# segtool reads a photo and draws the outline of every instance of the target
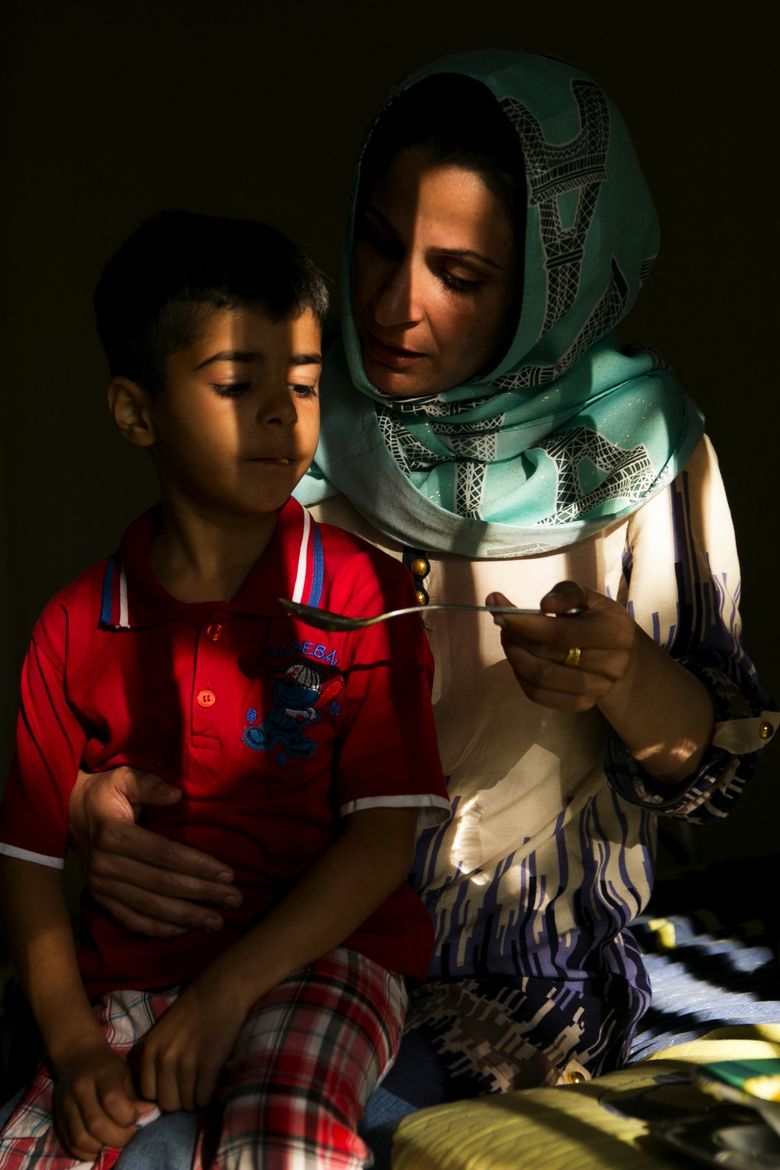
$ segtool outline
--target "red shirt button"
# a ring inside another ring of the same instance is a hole
[[[211,689],[203,689],[197,695],[197,701],[200,706],[205,708],[212,707],[216,701],[216,695]]]
[[[223,625],[220,623],[212,623],[206,629],[207,638],[215,642],[219,639],[223,629]]]

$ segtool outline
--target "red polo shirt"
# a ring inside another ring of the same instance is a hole
[[[323,633],[288,615],[277,598],[288,597],[359,616],[415,602],[407,569],[340,529],[316,524],[293,499],[283,507],[269,545],[232,602],[182,604],[162,588],[149,567],[148,550],[156,514],[148,512],[128,529],[115,556],[92,567],[54,597],[37,622],[23,670],[16,752],[0,812],[0,851],[44,864],[62,866],[67,844],[67,805],[78,768],[99,772],[124,764],[156,773],[183,790],[183,799],[171,808],[144,807],[143,823],[151,829],[204,850],[232,865],[244,899],[240,910],[226,912],[223,932],[193,931],[171,940],[141,937],[124,929],[87,897],[83,908],[80,965],[89,994],[125,987],[157,989],[187,980],[275,904],[332,841],[345,814],[378,806],[418,807],[421,827],[444,818],[448,809],[430,703],[431,657],[418,615],[355,632]],[[417,895],[404,883],[345,943],[398,972],[424,978],[432,944],[432,925]]]

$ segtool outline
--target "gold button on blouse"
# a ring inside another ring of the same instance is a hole
[[[428,596],[425,591],[420,589],[421,590],[416,590],[416,597],[418,602],[422,607],[428,603]]]
[[[430,571],[430,563],[427,558],[418,557],[412,560],[410,567],[413,574],[418,577],[423,578],[427,576]]]
[[[765,740],[770,739],[774,733],[774,728],[772,724],[766,721],[761,723],[758,734],[760,739]]]

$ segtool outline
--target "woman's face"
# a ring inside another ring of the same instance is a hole
[[[423,148],[411,147],[394,156],[367,199],[357,223],[353,253],[353,312],[366,373],[375,388],[397,397],[411,397],[437,393],[464,382],[496,363],[507,347],[514,326],[517,265],[515,234],[504,204],[477,173],[459,166],[434,162]]]

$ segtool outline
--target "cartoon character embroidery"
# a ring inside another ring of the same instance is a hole
[[[279,743],[281,749],[277,759],[281,765],[285,762],[288,755],[307,757],[315,751],[316,743],[305,736],[305,727],[318,721],[320,717],[317,708],[330,701],[331,714],[338,714],[339,706],[335,699],[344,684],[340,676],[324,681],[320,673],[308,663],[297,663],[290,666],[281,674],[276,674],[272,694],[276,705],[259,726],[255,726],[259,713],[253,708],[247,711],[247,723],[242,734],[243,742],[253,750],[270,750]]]

